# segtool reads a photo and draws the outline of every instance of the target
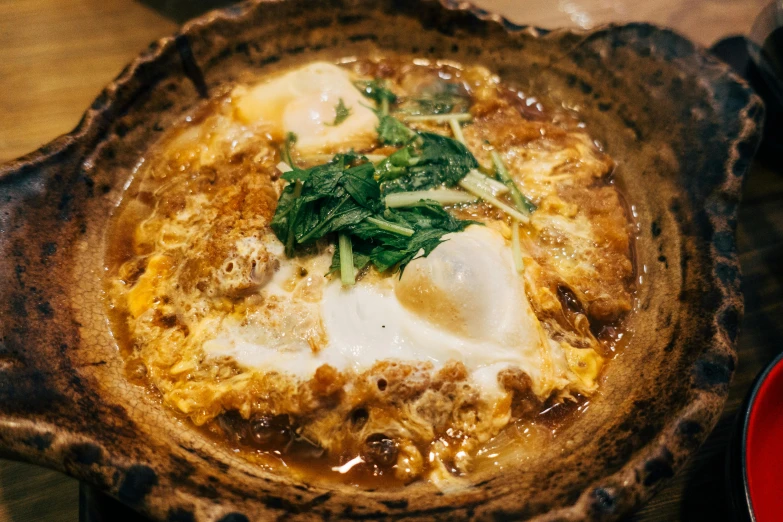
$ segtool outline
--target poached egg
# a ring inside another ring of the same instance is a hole
[[[350,287],[343,287],[338,280],[327,280],[322,276],[328,269],[331,254],[326,252],[309,261],[310,278],[299,278],[295,260],[282,258],[280,268],[262,292],[263,298],[277,303],[272,313],[253,314],[241,319],[225,319],[204,346],[209,355],[232,357],[241,364],[255,369],[285,373],[303,380],[310,379],[318,367],[326,363],[341,371],[349,370],[359,373],[381,360],[430,363],[435,371],[451,361],[462,362],[487,399],[498,398],[505,394],[498,384],[498,372],[514,366],[530,375],[536,394],[547,394],[567,370],[566,358],[559,345],[547,338],[526,297],[523,278],[515,271],[509,245],[500,233],[488,227],[473,225],[462,232],[450,234],[428,257],[420,257],[409,264],[401,277],[365,277]],[[282,245],[273,236],[265,239],[275,251],[282,253]],[[302,286],[311,290],[314,284],[317,290],[302,293]]]
[[[378,118],[369,105],[373,103],[365,98],[354,85],[348,72],[338,66],[324,62],[315,62],[248,89],[241,86],[235,89],[231,97],[236,99],[236,110],[240,120],[257,126],[279,140],[289,133],[297,135],[296,147],[302,154],[351,149],[360,150],[372,145],[377,135]],[[338,124],[337,109],[340,104],[349,112],[346,118]]]

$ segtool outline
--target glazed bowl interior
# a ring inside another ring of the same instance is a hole
[[[742,309],[733,234],[741,177],[756,146],[760,104],[748,89],[682,37],[647,25],[612,26],[585,33],[528,30],[463,9],[450,9],[432,2],[338,0],[327,2],[250,2],[191,22],[177,37],[161,40],[131,66],[94,103],[75,133],[0,169],[4,200],[0,217],[3,320],[0,353],[0,443],[2,454],[55,467],[90,482],[152,517],[215,520],[231,515],[253,517],[291,513],[305,516],[384,517],[466,517],[473,516],[615,518],[639,505],[692,454],[712,428],[722,408],[736,358],[733,346]],[[369,55],[394,53],[484,65],[523,91],[578,111],[588,130],[617,162],[616,180],[630,206],[635,225],[636,305],[625,324],[633,339],[611,364],[588,408],[543,453],[519,462],[508,455],[501,474],[491,468],[477,471],[467,488],[445,493],[422,481],[400,490],[369,491],[341,485],[306,484],[249,463],[204,437],[168,410],[146,389],[129,383],[108,319],[103,286],[108,225],[146,150],[171,126],[209,96],[244,81],[310,61]]]

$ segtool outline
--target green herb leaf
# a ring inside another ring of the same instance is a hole
[[[415,133],[393,118],[388,117],[393,127],[406,130],[406,145],[376,166],[354,152],[336,155],[327,163],[286,173],[283,177],[292,182],[282,192],[272,224],[273,231],[286,246],[286,254],[294,257],[297,245],[304,245],[336,232],[342,236],[342,248],[338,248],[333,258],[331,271],[340,270],[339,250],[352,251],[353,264],[358,270],[371,263],[380,271],[403,270],[408,263],[420,255],[427,255],[441,242],[444,235],[465,229],[471,222],[456,219],[435,201],[422,200],[406,208],[386,209],[383,198],[385,193],[407,190],[423,190],[442,185],[452,186],[479,164],[465,146],[453,139],[430,133]],[[351,280],[352,275],[345,273],[344,282]]]
[[[452,113],[455,109],[459,112],[466,112],[470,106],[470,98],[460,84],[450,83],[438,81],[427,86],[418,93],[417,97],[405,101],[400,104],[398,111],[408,115],[435,115]]]
[[[283,146],[280,152],[281,156],[285,163],[291,167],[290,171],[283,173],[282,178],[288,181],[294,182],[295,181],[305,181],[309,174],[307,170],[303,170],[296,166],[292,156],[292,149],[297,140],[297,137],[295,133],[289,132],[286,136]]]
[[[301,207],[300,197],[302,188],[302,183],[297,181],[286,186],[281,195],[278,201],[276,212],[271,222],[271,227],[276,235],[285,246],[286,256],[293,257],[294,253],[294,235],[293,228],[298,218]]]
[[[376,102],[380,106],[385,103],[389,105],[396,103],[397,97],[392,91],[385,87],[385,83],[382,79],[377,79],[372,81],[359,81],[354,83],[354,84],[364,96]]]
[[[338,103],[336,107],[335,106],[336,115],[333,123],[326,125],[333,126],[337,126],[344,122],[351,114],[351,109],[345,106],[344,101],[341,97]]]
[[[385,115],[380,118],[380,122],[377,129],[379,143],[386,145],[401,146],[408,142],[411,138],[415,136],[415,132],[410,129],[397,119],[391,116]]]
[[[459,220],[447,212],[441,205],[434,201],[422,200],[417,206],[394,210],[388,209],[384,212],[384,216],[391,220],[401,221],[405,223],[416,230],[433,229],[440,229],[450,232],[460,231],[468,224],[474,223],[473,221]]]
[[[367,209],[362,207],[353,202],[351,196],[346,196],[342,199],[330,198],[318,205],[311,205],[305,209],[304,215],[299,218],[294,226],[296,243],[303,244],[316,240],[332,232],[335,232],[361,221],[373,213]]]
[[[450,187],[455,185],[472,169],[478,167],[478,162],[464,145],[453,139],[432,133],[420,132],[419,137],[404,148],[393,154],[378,166],[383,192],[387,194],[395,192],[425,190],[443,185]],[[407,166],[403,176],[400,167]]]
[[[378,207],[380,196],[380,187],[378,183],[375,179],[375,169],[372,163],[366,163],[349,169],[343,173],[341,182],[345,189],[359,205],[369,209],[374,209]]]
[[[432,99],[423,98],[415,101],[419,107],[418,114],[424,115],[425,114],[430,114],[434,115],[450,113],[455,105],[454,101],[447,97],[440,96]]]
[[[289,245],[293,239],[296,244],[302,244],[317,240],[327,234],[340,230],[373,214],[376,208],[381,208],[380,187],[374,177],[375,172],[372,163],[366,163],[345,169],[347,161],[358,158],[355,154],[336,155],[331,162],[308,169],[298,169],[282,176],[293,183],[284,188],[271,224],[274,232],[284,244]],[[293,256],[292,247],[287,249],[287,255]],[[299,193],[296,193],[295,186],[299,186]]]
[[[410,238],[410,240],[404,248],[388,248],[385,244],[374,248],[371,253],[371,259],[376,269],[382,272],[389,270],[396,267],[402,273],[409,262],[418,257],[427,257],[442,241],[442,237],[449,232],[441,229],[429,229],[420,231]]]
[[[421,253],[426,256],[441,242],[444,235],[462,230],[473,222],[456,219],[435,202],[422,201],[418,207],[395,210],[386,210],[383,214],[383,220],[414,230],[414,235],[408,236],[388,231],[366,220],[348,228],[350,233],[374,246],[369,254],[372,263],[381,272],[397,267],[401,272],[406,265]]]

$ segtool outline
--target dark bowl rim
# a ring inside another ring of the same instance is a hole
[[[8,176],[20,174],[53,157],[63,153],[78,139],[86,138],[98,119],[111,109],[110,96],[132,79],[144,65],[154,63],[173,45],[184,42],[187,48],[187,38],[201,28],[215,22],[241,18],[258,5],[285,2],[290,0],[241,0],[236,4],[211,10],[179,25],[175,32],[152,41],[146,49],[138,54],[99,92],[73,129],[50,140],[34,150],[15,158],[0,163],[0,181]],[[644,27],[672,35],[692,45],[694,53],[702,59],[702,68],[711,68],[752,94],[749,105],[758,105],[763,107],[763,103],[747,81],[728,64],[719,59],[705,46],[669,27],[649,22],[636,21],[604,23],[588,29],[577,27],[558,27],[550,29],[528,24],[518,24],[499,14],[480,7],[471,0],[418,0],[423,3],[438,3],[446,10],[466,12],[483,21],[498,24],[511,33],[526,33],[536,38],[543,38],[568,33],[588,38],[620,28],[631,27]]]

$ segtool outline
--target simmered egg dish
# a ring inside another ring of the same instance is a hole
[[[124,339],[129,373],[147,385],[169,407],[234,448],[322,466],[338,477],[382,477],[398,485],[426,479],[440,486],[469,475],[481,448],[513,424],[528,421],[551,406],[583,400],[594,394],[612,350],[603,333],[619,329],[633,302],[630,220],[611,176],[614,165],[572,111],[549,107],[507,85],[486,68],[417,59],[377,58],[311,63],[222,91],[166,132],[143,159],[115,219],[108,255],[108,294],[118,338]]]

